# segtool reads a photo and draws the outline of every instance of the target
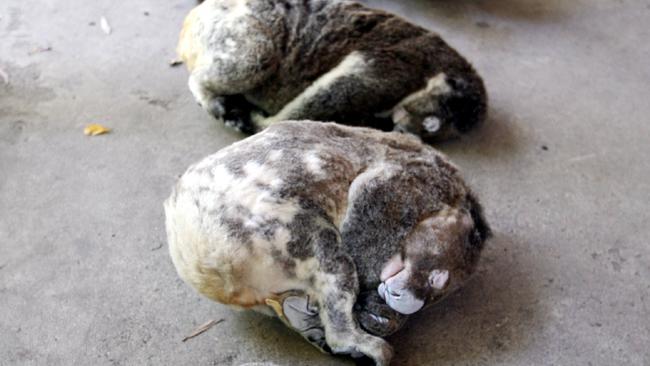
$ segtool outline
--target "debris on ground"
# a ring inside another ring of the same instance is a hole
[[[110,35],[112,31],[111,27],[109,24],[107,19],[103,16],[102,16],[100,20],[100,25],[102,30],[108,35]]]
[[[100,124],[88,124],[84,129],[84,134],[88,136],[94,136],[108,133],[112,130]]]
[[[203,333],[208,330],[212,327],[224,321],[224,319],[214,320],[214,319],[198,327],[189,335],[182,339],[182,342],[186,342],[186,341],[195,337]]]
[[[46,46],[48,47],[39,47],[32,50],[28,52],[28,55],[31,56],[38,53],[49,52],[53,50],[54,49],[50,46]]]
[[[173,59],[169,61],[169,66],[171,67],[175,67],[179,66],[183,64],[183,61],[180,59]]]
[[[3,83],[8,85],[9,83],[9,76],[7,72],[5,71],[0,67],[0,78],[3,82]]]

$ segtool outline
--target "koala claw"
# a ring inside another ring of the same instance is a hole
[[[370,317],[375,321],[378,323],[382,324],[386,324],[390,321],[387,318],[379,316],[374,314],[370,314]]]

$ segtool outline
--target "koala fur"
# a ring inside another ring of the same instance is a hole
[[[388,364],[392,348],[382,339],[367,332],[384,337],[396,330],[413,310],[409,301],[404,312],[400,299],[411,298],[425,308],[461,286],[474,270],[485,241],[490,232],[478,202],[461,178],[456,168],[440,153],[409,135],[335,124],[303,121],[276,123],[260,133],[233,144],[191,166],[180,179],[165,204],[166,224],[170,254],[180,276],[202,294],[223,304],[264,311],[269,301],[288,291],[305,293],[313,302],[303,307],[319,309],[303,311],[312,318],[318,313],[327,346],[335,353],[355,353],[369,356],[380,365]]]
[[[395,15],[354,2],[334,0],[207,0],[189,12],[184,23],[177,50],[190,71],[189,86],[198,103],[211,114],[245,133],[254,133],[278,121],[307,119],[409,132],[430,141],[448,138],[467,131],[486,117],[486,93],[482,80],[469,63],[435,33],[410,23]]]

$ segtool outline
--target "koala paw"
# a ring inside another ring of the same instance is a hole
[[[408,317],[393,310],[381,298],[377,292],[373,291],[369,291],[360,294],[354,309],[355,315],[361,327],[369,333],[381,337],[386,337],[394,333],[403,326]]]

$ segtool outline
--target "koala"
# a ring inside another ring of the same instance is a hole
[[[230,126],[249,134],[259,131],[279,121],[308,119],[413,133],[429,142],[453,137],[465,132],[485,119],[487,97],[482,79],[468,62],[436,34],[388,12],[369,8],[357,2],[330,0],[206,0],[191,11],[184,21],[177,50],[190,72],[189,87],[197,102],[207,111]]]
[[[371,357],[379,366],[388,364],[393,353],[389,344],[381,338],[397,330],[409,315],[438,301],[464,284],[473,272],[490,231],[476,197],[464,183],[457,170],[443,155],[411,135],[321,122],[291,121],[274,124],[261,132],[229,146],[191,166],[181,177],[164,205],[170,255],[180,277],[206,297],[226,305],[277,315],[323,351]]]

